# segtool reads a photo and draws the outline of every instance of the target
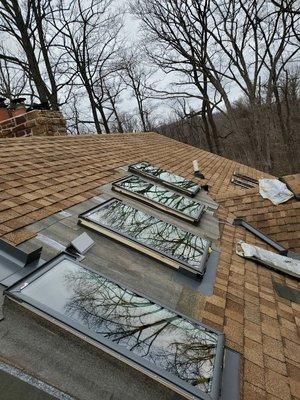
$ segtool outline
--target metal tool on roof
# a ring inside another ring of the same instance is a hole
[[[235,185],[242,187],[246,189],[248,189],[256,187],[256,185],[252,183],[249,183],[249,182],[242,179],[241,179],[234,177],[231,179],[231,183],[233,183]]]
[[[285,247],[284,247],[280,244],[266,235],[258,229],[253,226],[242,218],[234,218],[233,225],[240,226],[244,227],[247,230],[252,233],[271,246],[280,252],[286,251]]]
[[[233,222],[234,225],[243,227],[250,232],[278,251],[280,255],[284,256],[298,260],[300,260],[300,255],[287,249],[279,243],[277,242],[249,223],[242,218],[236,218]]]
[[[42,265],[44,262],[41,258],[42,247],[39,248],[29,253],[27,253],[8,243],[0,239],[0,284],[7,287],[26,277]],[[37,238],[47,244],[54,248],[53,243],[58,244],[55,248],[61,252],[65,251],[73,257],[80,261],[84,259],[84,254],[93,246],[94,242],[87,233],[83,233],[70,242],[67,248],[50,239],[43,235],[38,235]]]
[[[233,175],[238,178],[241,179],[245,180],[252,183],[256,185],[258,185],[258,180],[247,175],[241,173],[237,171],[235,171]]]
[[[231,181],[231,183],[236,184],[234,185],[240,186],[247,189],[253,188],[257,187],[259,181],[254,178],[248,176],[237,171],[236,170],[233,174]]]

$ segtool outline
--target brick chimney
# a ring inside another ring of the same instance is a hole
[[[60,112],[49,110],[33,110],[22,115],[13,117],[2,121],[0,121],[0,138],[4,138],[28,136],[63,136],[68,134],[67,131],[66,121]]]

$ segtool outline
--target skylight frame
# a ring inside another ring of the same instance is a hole
[[[138,169],[134,169],[135,165],[142,163],[147,163],[152,166],[156,168],[159,168],[147,161],[143,160],[130,165],[129,164],[128,171],[130,172],[141,176],[146,177],[156,182],[158,182],[179,192],[186,195],[191,197],[195,197],[196,195],[200,190],[200,186],[195,182],[182,176],[176,174],[166,170],[162,168],[160,168],[163,171],[179,177],[189,182],[192,182],[198,188],[194,191],[193,191],[186,189],[181,188],[172,183],[169,182],[142,171]]]
[[[23,306],[43,317],[48,321],[63,328],[65,324],[73,333],[89,343],[90,339],[102,350],[106,353],[134,368],[169,388],[188,399],[195,400],[218,400],[221,386],[221,381],[225,342],[225,334],[216,330],[163,304],[126,285],[108,277],[87,265],[80,263],[67,253],[60,253],[60,254],[44,264],[37,270],[33,272],[6,290],[5,295],[16,301]],[[209,393],[204,392],[200,389],[195,389],[185,381],[154,365],[129,351],[123,346],[116,344],[103,336],[85,327],[71,318],[52,309],[24,294],[21,290],[28,286],[37,279],[64,260],[68,260],[80,267],[107,279],[113,283],[142,297],[157,305],[162,307],[177,315],[202,327],[217,335],[218,339],[215,349],[214,363],[212,377],[211,389]]]
[[[89,215],[106,206],[110,203],[117,201],[136,209],[136,210],[141,211],[117,198],[111,198],[107,200],[83,213],[78,216],[78,223],[99,233],[104,235],[140,252],[169,266],[178,270],[183,269],[195,276],[202,278],[205,273],[206,269],[207,260],[209,256],[209,250],[211,245],[211,241],[205,238],[198,236],[207,242],[207,244],[203,250],[203,254],[199,265],[198,270],[187,263],[183,261],[180,261],[175,257],[166,254],[160,251],[156,248],[150,245],[146,245],[132,238],[128,235],[118,232],[118,230],[104,225],[89,218]],[[168,222],[161,220],[161,221],[177,228],[177,226]],[[145,213],[151,216],[151,214]]]
[[[163,211],[169,214],[177,217],[194,224],[198,224],[202,217],[205,210],[205,205],[191,199],[187,200],[193,201],[203,207],[199,213],[198,218],[194,218],[183,212],[170,207],[139,194],[122,187],[121,188],[119,184],[133,177],[136,177],[142,180],[142,176],[129,175],[116,181],[112,183],[112,190],[113,190],[119,193],[124,194],[143,203],[148,204],[159,210]],[[143,181],[159,188],[155,183],[151,182]],[[173,192],[178,196],[182,196],[182,194],[177,193]],[[170,188],[164,188],[161,186],[162,189],[168,190]]]

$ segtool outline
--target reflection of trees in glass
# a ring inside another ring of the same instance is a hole
[[[199,186],[193,182],[182,177],[178,175],[173,174],[161,168],[156,167],[146,162],[141,162],[131,166],[131,169],[134,169],[141,173],[144,173],[153,177],[173,184],[179,187],[179,188],[187,190],[193,193],[197,192]]]
[[[200,265],[204,250],[208,243],[206,240],[182,229],[176,226],[162,221],[154,217],[125,204],[118,200],[114,201],[99,209],[89,215],[90,219],[100,223],[105,226],[115,229],[120,233],[128,236],[143,244],[151,246],[164,253],[188,264],[196,269]]]
[[[145,299],[119,286],[96,274],[75,265],[73,269],[65,274],[65,284],[72,293],[66,304],[65,309],[67,315],[74,319],[78,320],[90,329],[119,344],[158,367],[168,371],[201,390],[210,391],[217,335]]]
[[[162,187],[153,184],[145,181],[138,177],[132,176],[122,181],[115,184],[117,186],[125,189],[129,191],[140,195],[153,201],[164,205],[174,210],[176,210],[196,219],[198,218],[203,208],[203,205]]]

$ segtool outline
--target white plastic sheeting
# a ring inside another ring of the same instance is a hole
[[[251,245],[244,242],[240,241],[237,246],[236,253],[242,257],[251,259],[257,261],[275,269],[295,277],[300,278],[300,261],[298,260],[283,256],[270,251],[268,251],[257,246]]]
[[[260,194],[263,198],[267,198],[275,205],[277,205],[283,203],[287,201],[295,195],[287,188],[286,184],[276,179],[259,179],[259,190]]]

